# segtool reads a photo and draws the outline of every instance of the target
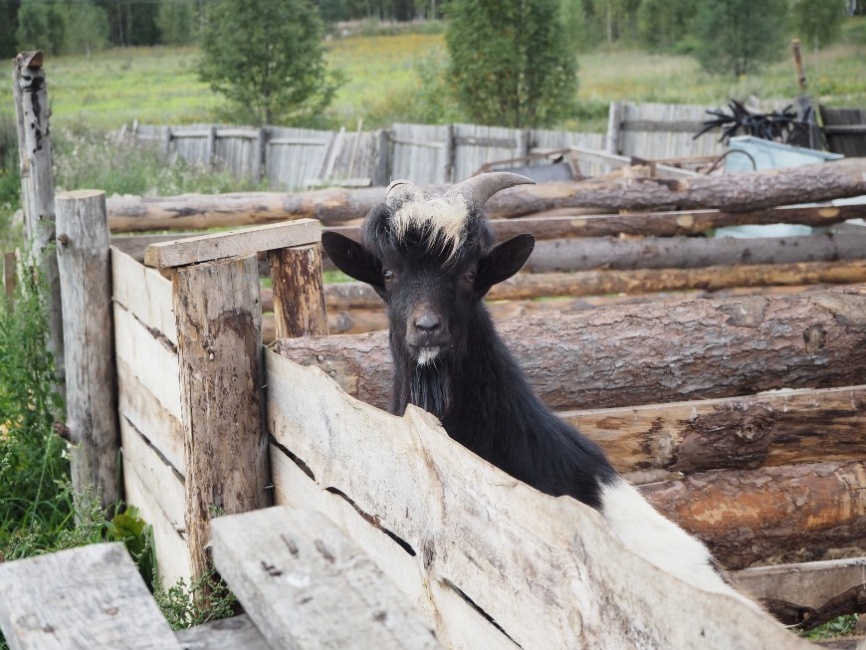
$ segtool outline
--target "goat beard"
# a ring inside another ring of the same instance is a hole
[[[441,420],[450,413],[453,405],[450,367],[447,360],[438,358],[432,362],[421,366],[415,366],[411,372],[409,389],[409,399],[411,403],[433,414]]]

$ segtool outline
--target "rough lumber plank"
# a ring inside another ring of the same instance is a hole
[[[175,268],[172,282],[174,307],[177,322],[181,396],[181,419],[185,434],[186,525],[194,577],[204,575],[209,571],[206,549],[209,538],[209,522],[216,513],[234,514],[270,505],[267,437],[262,421],[261,309],[259,303],[259,282],[255,254],[244,258],[234,258]]]
[[[184,516],[184,479],[161,457],[156,449],[150,445],[144,436],[124,418],[120,418],[123,449],[123,458],[126,465],[134,468],[143,485],[155,498],[160,508],[176,527],[182,527]]]
[[[172,242],[156,243],[148,246],[145,253],[145,265],[158,268],[170,268],[235,257],[242,257],[263,251],[315,243],[320,241],[321,226],[318,221],[311,219],[300,219],[292,222],[267,225],[241,230],[191,237]]]
[[[214,563],[271,646],[298,648],[440,648],[433,633],[412,609],[407,600],[387,578],[378,566],[320,512],[277,507],[239,515],[215,519],[212,525]]]
[[[571,273],[519,273],[508,280],[493,287],[487,296],[487,301],[506,300],[521,300],[541,298],[598,296],[614,294],[634,294],[700,290],[707,291],[774,286],[796,286],[816,284],[863,284],[866,280],[866,261],[857,260],[845,262],[808,262],[788,264],[768,264],[728,266],[717,266],[695,269],[594,270]],[[371,287],[358,281],[325,285],[326,303],[329,309],[374,309],[383,307],[382,300]]]
[[[192,574],[183,521],[171,521],[159,504],[158,500],[146,486],[144,481],[139,475],[135,466],[124,459],[123,469],[124,473],[125,501],[138,507],[141,516],[152,528],[159,574],[165,586],[170,587],[182,578],[188,585]]]
[[[518,648],[515,644],[452,588],[440,581],[428,580],[419,564],[417,554],[405,543],[379,524],[376,519],[360,511],[347,497],[336,490],[332,491],[317,483],[277,445],[271,445],[271,457],[276,503],[293,507],[314,509],[325,514],[372,558],[376,561],[391,581],[406,595],[427,620],[437,622],[437,635],[442,643],[456,650],[472,650]]]
[[[765,467],[753,470],[716,470],[687,476],[685,480],[641,486],[642,493],[662,513],[705,541],[718,559],[730,569],[745,568],[759,562],[792,562],[831,559],[841,548],[852,554],[863,555],[866,550],[866,462],[825,462],[792,466]]]
[[[866,386],[811,390],[782,390],[740,397],[582,411],[563,411],[559,415],[603,447],[617,470],[621,472],[655,469],[693,473],[713,469],[754,469],[758,467],[835,460],[866,460]]]
[[[0,626],[12,650],[88,649],[95,648],[172,650],[180,647],[122,543],[92,545],[26,559],[0,564]]]
[[[171,416],[179,420],[181,416],[179,383],[175,379],[179,374],[179,370],[177,353],[170,348],[170,343],[166,340],[155,338],[147,328],[133,316],[119,305],[114,304],[115,355],[132,369],[136,378],[158,401]]]
[[[324,335],[329,334],[322,275],[322,254],[320,244],[281,249],[268,252],[273,289],[272,298],[275,321],[275,334],[276,338]]]
[[[116,248],[112,248],[112,298],[132,314],[147,327],[166,337],[173,345],[177,345],[176,327],[171,294],[171,282],[153,269],[145,267],[130,256]]]
[[[735,578],[740,585],[756,598],[782,600],[813,608],[818,608],[831,599],[852,587],[866,583],[866,557],[858,558],[756,567],[735,572]]]
[[[221,619],[186,629],[176,631],[175,636],[183,650],[272,650],[258,629],[245,613],[231,618]]]
[[[268,382],[268,421],[275,440],[295,453],[322,484],[346,494],[359,509],[405,541],[415,551],[427,580],[454,584],[524,648],[577,647],[674,647],[678,648],[743,647],[804,648],[809,646],[766,618],[726,596],[705,593],[670,578],[624,548],[608,531],[597,513],[569,498],[556,499],[536,492],[469,453],[446,435],[433,417],[411,406],[400,419],[351,399],[317,369],[304,368],[266,350]]]
[[[849,386],[862,384],[866,355],[866,288],[851,290],[835,290],[789,295],[626,305],[562,315],[533,315],[496,324],[505,342],[525,371],[534,390],[551,407],[557,409],[608,408],[676,401],[749,395],[767,390]],[[275,350],[301,363],[320,366],[354,396],[385,409],[390,402],[391,363],[386,331],[361,335],[334,335],[326,337],[278,340]]]
[[[66,424],[73,444],[70,451],[71,478],[74,491],[80,493],[87,489],[95,489],[105,510],[112,508],[122,496],[117,467],[120,442],[115,402],[116,380],[113,359],[113,337],[111,311],[111,274],[104,191],[80,190],[57,195],[55,203],[58,233],[57,260],[60,277],[63,318],[64,364],[66,375]]]
[[[116,358],[118,377],[118,410],[121,417],[127,420],[140,431],[182,477],[185,473],[184,448],[184,434],[178,417],[169,413],[147,387],[138,380],[133,369],[122,359]]]

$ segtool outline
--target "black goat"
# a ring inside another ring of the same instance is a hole
[[[672,573],[707,590],[727,593],[752,603],[729,586],[713,568],[711,556],[704,545],[658,513],[616,473],[599,447],[553,414],[532,392],[523,374],[497,334],[482,299],[493,285],[509,278],[522,267],[534,247],[534,238],[523,234],[496,246],[481,209],[490,196],[504,188],[533,181],[515,174],[494,173],[475,177],[455,186],[443,196],[428,198],[406,181],[391,183],[385,203],[373,208],[364,221],[361,244],[335,233],[323,233],[323,246],[334,263],[347,274],[372,286],[387,304],[390,327],[390,345],[395,367],[392,411],[400,416],[410,402],[435,414],[451,437],[509,474],[552,496],[569,495],[602,512],[615,534],[639,554]]]

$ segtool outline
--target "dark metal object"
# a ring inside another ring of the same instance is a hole
[[[741,103],[732,99],[728,105],[730,114],[722,110],[708,110],[707,113],[717,117],[704,121],[704,127],[693,137],[696,138],[717,128],[723,131],[719,141],[727,143],[731,137],[738,135],[751,135],[762,139],[794,145],[808,145],[811,114],[811,108],[807,109],[801,117],[791,104],[782,110],[769,113],[752,113]]]

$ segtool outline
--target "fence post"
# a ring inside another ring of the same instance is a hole
[[[105,510],[111,507],[122,498],[119,471],[119,432],[115,399],[116,391],[111,303],[110,241],[104,191],[80,190],[57,195],[56,202],[58,241],[57,255],[64,317],[65,363],[67,382],[67,427],[73,444],[71,455],[72,484],[77,495],[88,486],[95,487]]]
[[[267,152],[267,145],[269,137],[269,127],[264,126],[259,128],[257,141],[258,151],[258,157],[257,163],[257,169],[253,170],[252,178],[255,178],[259,183],[267,178],[267,167],[268,163]]]
[[[322,257],[319,243],[300,247],[279,249],[268,252],[273,286],[273,296],[276,334],[276,338],[296,337],[314,335],[325,335],[329,334],[322,275]]]
[[[372,181],[372,186],[386,186],[390,183],[391,157],[391,152],[389,132],[387,129],[380,129],[377,134],[377,149]]]
[[[49,109],[42,51],[19,53],[15,61],[13,91],[16,110],[23,212],[29,259],[24,264],[28,267],[39,266],[41,275],[47,285],[46,308],[49,331],[48,348],[55,358],[57,383],[56,390],[65,400],[65,386],[63,328],[60,281],[56,255],[48,250],[53,247],[55,239],[55,218],[54,187],[49,122]]]
[[[172,272],[173,302],[177,326],[181,397],[181,411],[185,434],[185,521],[193,578],[206,574],[209,570],[207,548],[211,518],[220,514],[236,514],[270,505],[267,437],[264,433],[261,398],[263,381],[261,319],[257,260],[255,254],[239,258],[222,259],[175,268]]]
[[[611,102],[609,109],[609,118],[606,142],[606,150],[611,154],[619,155],[621,146],[620,137],[624,111],[624,104],[617,102]]]
[[[212,125],[208,127],[207,146],[207,169],[214,169],[216,162],[216,149],[217,127]]]
[[[456,170],[456,149],[455,128],[454,124],[449,123],[446,127],[445,156],[444,179],[444,183],[454,183],[456,180],[455,176]]]

